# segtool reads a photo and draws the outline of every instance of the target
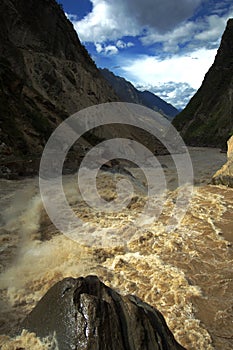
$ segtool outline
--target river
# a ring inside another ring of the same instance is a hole
[[[38,178],[26,179],[18,181],[0,180],[1,205],[1,274],[0,278],[1,288],[1,308],[0,320],[1,334],[7,335],[12,328],[18,324],[52,285],[67,276],[77,277],[90,274],[97,274],[103,282],[123,294],[135,294],[161,311],[177,340],[189,350],[233,350],[233,248],[233,189],[208,184],[212,175],[226,161],[226,155],[216,149],[202,148],[189,148],[194,170],[194,185],[193,194],[184,216],[179,225],[172,231],[166,230],[178,192],[175,166],[169,156],[158,156],[166,177],[168,188],[161,213],[158,220],[144,222],[143,228],[132,223],[135,217],[141,213],[147,198],[140,186],[144,180],[139,168],[132,167],[128,169],[134,176],[135,193],[133,198],[124,210],[114,213],[104,213],[91,210],[83,200],[78,189],[73,190],[74,183],[72,175],[63,176],[67,195],[75,213],[85,222],[91,222],[96,228],[113,227],[125,244],[107,245],[103,247],[85,244],[77,238],[76,242],[58,231],[49,219],[43,207],[38,188]],[[108,202],[115,198],[115,184],[121,175],[102,172],[98,184],[98,190]],[[0,344],[5,344],[5,349],[14,349],[7,345],[7,336],[1,335]],[[87,242],[94,233],[86,231]]]

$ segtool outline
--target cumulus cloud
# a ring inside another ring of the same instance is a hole
[[[224,17],[220,17],[216,15],[212,15],[208,17],[207,17],[205,22],[203,23],[202,27],[202,31],[195,35],[194,38],[195,39],[206,41],[218,41],[225,28],[227,19]]]
[[[135,84],[150,85],[153,92],[158,91],[158,95],[179,108],[183,108],[196,89],[200,86],[205,75],[213,61],[219,46],[221,36],[225,28],[227,19],[233,16],[233,7],[232,0],[224,0],[220,1],[208,0],[143,0],[90,0],[93,6],[91,11],[87,16],[80,20],[69,15],[82,42],[87,43],[94,43],[97,53],[104,56],[113,56],[114,64],[121,65],[121,75]],[[133,58],[128,51],[126,59],[123,51],[141,41],[141,45],[136,47]],[[140,53],[144,51],[151,54],[135,55],[137,47],[139,47]]]
[[[181,25],[173,30],[166,33],[161,34],[153,30],[149,30],[146,35],[142,36],[141,40],[144,45],[151,45],[155,43],[161,43],[163,44],[163,48],[165,52],[171,52],[173,53],[178,51],[180,46],[181,45],[186,43],[192,40],[193,35],[197,30],[197,25],[193,22],[186,22]]]
[[[93,7],[92,12],[80,21],[73,20],[74,25],[79,34],[81,40],[85,42],[104,42],[108,40],[116,40],[126,36],[134,36],[142,34],[144,28],[152,28],[160,32],[164,32],[173,29],[181,22],[191,16],[196,8],[204,0],[180,0],[176,2],[172,0],[143,0],[119,0],[114,2],[111,0],[91,0]]]
[[[108,45],[104,48],[104,52],[107,54],[113,55],[118,53],[118,50],[116,46],[112,45]]]
[[[119,51],[120,50],[134,46],[135,45],[131,42],[125,42],[121,40],[118,40],[115,45],[113,44],[109,44],[95,43],[95,46],[97,53],[107,55],[116,55]]]
[[[216,48],[219,46],[220,39],[225,28],[227,20],[231,14],[231,10],[227,14],[221,17],[217,15],[210,15],[199,19],[195,21],[187,21],[183,23],[179,26],[173,30],[163,34],[161,34],[153,30],[149,30],[145,35],[141,37],[141,40],[144,45],[152,45],[155,43],[162,43],[164,52],[176,53],[184,47],[187,52],[199,47]],[[233,9],[232,14],[233,16]]]
[[[227,19],[233,15],[233,6],[229,0],[218,2],[212,2],[209,10],[205,9],[205,16],[198,16],[198,20],[191,17],[200,5],[208,7],[206,0],[181,0],[177,1],[169,0],[119,0],[114,2],[111,0],[91,0],[93,5],[92,11],[80,21],[69,15],[79,35],[81,41],[86,42],[103,43],[110,42],[119,49],[130,47],[122,40],[126,36],[138,36],[144,46],[161,43],[164,51],[165,52],[175,53],[184,47],[191,50],[201,46],[208,48],[218,47],[220,37],[224,30]]]
[[[154,93],[177,108],[180,109],[184,108],[190,99],[201,85],[204,76],[213,62],[217,52],[217,49],[208,50],[204,49],[199,49],[187,55],[172,55],[174,56],[162,60],[153,56],[143,55],[136,57],[133,61],[125,60],[121,68],[123,76],[141,90],[148,90]]]
[[[172,105],[178,109],[183,109],[187,104],[196,91],[197,90],[193,88],[187,83],[182,83],[169,82],[165,83],[159,84],[155,86],[151,85],[142,85],[140,84],[136,85],[137,89],[141,90],[142,91],[147,90],[153,93]]]
[[[116,46],[120,49],[124,49],[125,48],[134,46],[135,45],[131,42],[125,42],[121,40],[119,40],[116,42]]]
[[[84,42],[105,42],[109,40],[113,41],[121,38],[128,35],[131,36],[135,36],[140,33],[141,29],[134,19],[126,16],[124,2],[125,1],[121,0],[114,2],[110,0],[92,0],[93,6],[93,10],[86,17],[79,21],[73,21],[74,26],[78,33],[80,38]]]
[[[118,49],[116,46],[112,45],[103,45],[99,43],[96,43],[95,45],[97,53],[102,53],[108,55],[113,55],[117,54],[119,50]]]
[[[125,4],[126,12],[130,17],[135,19],[140,26],[148,26],[157,30],[161,32],[165,32],[174,28],[180,23],[188,18],[193,15],[196,8],[201,4],[202,0],[181,0],[177,1],[171,0],[143,0],[145,1],[137,0],[118,0],[117,3],[122,2]]]
[[[103,47],[100,43],[96,43],[95,45],[97,53],[101,53],[103,51]]]

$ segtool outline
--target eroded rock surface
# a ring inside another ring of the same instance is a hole
[[[220,184],[225,185],[231,187],[233,187],[233,135],[228,141],[227,146],[228,144],[227,160],[226,165],[225,163],[221,169],[217,171],[212,180],[212,183],[215,184]]]
[[[185,349],[176,342],[163,317],[160,312],[133,295],[122,296],[115,291],[105,285],[95,276],[89,276],[85,278],[67,278],[54,285],[39,302],[34,309],[23,322],[22,327],[32,332],[42,338],[56,334],[59,349],[64,350],[72,349],[83,350],[175,350],[180,350]]]
[[[45,144],[54,129],[68,116],[88,106],[118,100],[118,98],[102,76],[85,48],[81,43],[71,23],[66,17],[61,7],[55,0],[20,0],[5,0],[0,2],[0,113],[1,117],[0,134],[0,166],[2,163],[2,173],[6,172],[5,168],[14,169],[16,173],[20,173],[21,163],[28,159],[40,158]],[[23,163],[23,172],[30,173],[27,169],[27,164]],[[16,160],[21,162],[15,165]],[[35,163],[34,168],[38,168]]]

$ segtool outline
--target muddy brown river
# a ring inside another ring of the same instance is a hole
[[[122,294],[135,294],[161,311],[177,340],[189,350],[233,350],[233,342],[233,189],[208,184],[212,175],[225,162],[226,156],[217,149],[199,148],[189,148],[194,168],[194,185],[193,194],[182,221],[175,229],[168,232],[167,225],[174,208],[178,190],[175,167],[169,155],[159,157],[168,184],[162,210],[158,220],[145,220],[143,227],[132,223],[135,217],[141,213],[147,199],[146,195],[139,186],[144,180],[139,168],[129,168],[135,179],[135,193],[130,203],[122,210],[112,213],[99,212],[92,209],[84,202],[78,188],[73,189],[75,181],[71,175],[64,177],[64,186],[69,201],[74,211],[84,222],[80,230],[86,234],[87,244],[77,238],[75,241],[60,233],[50,221],[43,207],[38,188],[38,178],[18,181],[0,180],[1,205],[1,268],[0,285],[1,289],[0,344],[3,350],[14,349],[27,345],[33,349],[49,349],[49,343],[25,332],[15,340],[8,337],[10,330],[20,322],[36,303],[54,283],[67,276],[78,277],[89,274],[97,274],[102,281]],[[120,238],[124,236],[124,244],[100,247],[95,245],[94,240],[88,247],[88,238],[94,236],[95,232],[89,232],[85,225],[89,221],[97,229],[109,227],[118,232]],[[109,202],[115,198],[116,182],[124,175],[101,172],[98,179],[98,191]]]

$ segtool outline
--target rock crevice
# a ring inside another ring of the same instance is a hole
[[[67,278],[55,284],[39,302],[36,306],[23,322],[19,331],[26,329],[42,338],[50,337],[55,333],[59,349],[66,350],[74,349],[79,350],[178,350],[185,349],[177,343],[173,335],[169,329],[161,313],[135,296],[130,295],[126,296],[122,296],[115,291],[105,285],[95,276],[88,276],[85,278],[81,277],[77,279],[71,278]]]

